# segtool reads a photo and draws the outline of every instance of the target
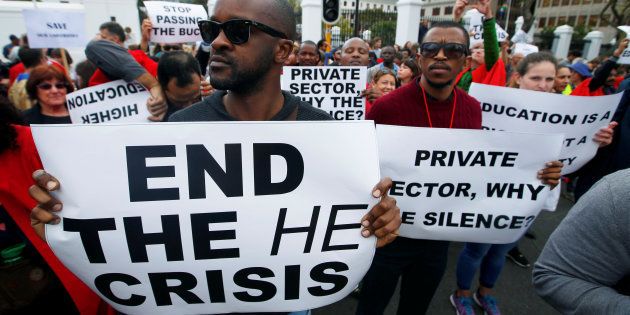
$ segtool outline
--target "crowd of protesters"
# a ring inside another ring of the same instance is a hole
[[[71,124],[66,101],[67,93],[119,79],[139,82],[151,93],[146,105],[153,121],[308,120],[331,120],[329,115],[279,88],[282,66],[367,66],[368,85],[362,94],[366,101],[366,118],[380,124],[420,127],[481,129],[480,103],[466,92],[475,83],[552,93],[593,97],[624,92],[612,122],[592,137],[601,146],[593,160],[570,176],[577,205],[553,235],[534,268],[534,285],[542,297],[563,313],[590,314],[619,314],[630,310],[630,276],[630,245],[627,226],[630,201],[628,171],[611,174],[630,167],[630,80],[626,67],[616,62],[629,43],[622,39],[611,55],[591,61],[583,60],[580,53],[572,51],[567,59],[558,61],[549,53],[509,54],[510,43],[498,43],[490,0],[482,0],[470,5],[467,0],[456,0],[453,22],[424,23],[421,42],[389,46],[378,37],[369,42],[355,37],[334,48],[326,40],[297,42],[293,12],[285,1],[261,0],[239,7],[229,1],[218,1],[214,12],[232,12],[229,16],[213,15],[213,21],[201,22],[202,43],[152,44],[150,20],[142,21],[140,42],[126,29],[115,22],[103,23],[85,50],[87,59],[75,64],[66,50],[29,48],[27,37],[10,36],[10,43],[2,48],[5,59],[0,68],[0,245],[5,263],[9,250],[22,260],[24,268],[11,271],[17,276],[38,269],[43,275],[41,281],[0,283],[0,292],[14,288],[14,298],[0,310],[12,314],[35,314],[54,309],[61,314],[115,314],[114,310],[64,267],[43,240],[43,224],[58,224],[61,202],[50,195],[61,184],[43,169],[28,124]],[[388,195],[376,206],[385,209],[365,223],[365,236],[378,236],[376,256],[360,287],[357,314],[382,314],[394,293],[398,279],[402,278],[398,314],[425,314],[446,270],[449,242],[395,237],[400,223],[399,210]],[[465,243],[457,261],[456,280],[449,298],[458,315],[475,314],[475,304],[487,315],[501,314],[493,290],[507,258],[525,269],[532,265],[515,244]],[[471,6],[483,14],[483,41],[471,45],[468,32],[459,23],[466,8]],[[250,26],[246,41],[236,41],[231,27],[217,26],[234,16],[254,20],[271,28],[275,32],[259,32]],[[550,161],[537,177],[552,188],[559,184],[562,162]],[[392,183],[386,179],[377,185],[375,196],[385,195]],[[277,9],[274,14],[257,14],[267,5]],[[480,274],[477,289],[472,283],[477,270]],[[378,216],[386,224],[373,226]],[[275,58],[266,54],[275,50]]]

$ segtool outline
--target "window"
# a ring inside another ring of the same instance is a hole
[[[570,5],[570,0],[562,0],[561,2],[562,6],[566,6]]]
[[[586,16],[584,15],[582,15],[578,17],[577,20],[576,26],[584,26],[586,21]]]
[[[444,12],[445,15],[451,15],[453,12],[453,7],[451,6],[446,6]]]
[[[423,16],[425,16],[425,9],[423,8],[422,7],[420,15]]]
[[[592,0],[583,0],[582,3],[583,4],[587,5],[585,4],[591,4]]]
[[[551,5],[551,0],[543,0],[542,2],[542,6],[545,7],[550,7]]]
[[[573,27],[577,26],[576,25],[576,16],[569,16],[567,23],[569,25]]]
[[[592,27],[597,27],[598,22],[599,18],[597,15],[591,15],[589,18],[588,26],[594,28]]]
[[[608,21],[612,20],[610,14],[607,14],[603,16],[605,18],[601,19],[600,20],[600,27],[605,27],[610,25]]]
[[[537,27],[542,28],[546,26],[547,18],[541,18],[539,21],[539,26]]]
[[[579,5],[581,2],[581,0],[572,0],[572,5]]]
[[[602,0],[593,0],[593,3],[601,3],[604,1]]]
[[[440,7],[435,7],[437,8],[433,8],[432,13],[433,16],[437,16],[440,15]]]
[[[565,16],[563,16],[558,18],[557,25],[563,25],[567,24],[567,17]]]
[[[557,26],[556,21],[556,17],[551,17],[547,20],[549,21],[547,25],[548,26],[554,27]]]
[[[343,6],[346,7],[347,7],[347,1],[344,1],[344,2]]]
[[[552,0],[552,6],[559,6],[560,4],[560,0]]]

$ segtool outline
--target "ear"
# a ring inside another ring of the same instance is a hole
[[[276,63],[283,64],[288,58],[291,54],[293,50],[293,41],[289,40],[281,39],[276,46],[274,52],[274,60]]]
[[[519,87],[520,85],[521,87],[521,81],[522,77],[521,76],[518,72],[514,72],[514,76],[515,80]]]

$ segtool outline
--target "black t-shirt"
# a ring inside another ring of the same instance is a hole
[[[39,104],[35,104],[33,107],[27,110],[22,113],[24,119],[26,123],[30,125],[33,124],[70,124],[71,122],[70,116],[63,116],[59,117],[53,116],[48,116],[41,113],[41,108]]]

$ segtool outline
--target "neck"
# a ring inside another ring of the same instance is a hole
[[[45,105],[41,104],[40,106],[41,108],[41,112],[43,115],[57,117],[62,117],[70,115],[65,105]]]
[[[420,85],[424,88],[426,94],[430,96],[439,101],[443,101],[449,98],[454,89],[454,83],[451,84],[442,88],[437,88],[432,86],[426,81],[426,77],[422,76],[420,81]]]
[[[389,63],[384,61],[383,64],[384,66],[388,68],[392,68],[393,70],[393,62],[389,62]]]
[[[245,121],[267,121],[274,117],[282,108],[284,104],[284,98],[281,90],[280,81],[280,73],[272,69],[265,79],[261,80],[259,85],[254,87],[247,92],[240,91],[236,92],[230,91],[224,96],[223,100],[227,111],[230,115],[238,120]]]
[[[471,69],[473,70],[477,69],[480,65],[480,64],[473,60],[472,62],[471,60]]]

